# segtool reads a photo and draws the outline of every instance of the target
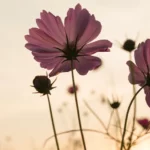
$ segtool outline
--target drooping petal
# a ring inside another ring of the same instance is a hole
[[[77,38],[79,39],[81,37],[85,30],[88,24],[90,16],[89,12],[85,9],[81,9],[81,7],[79,4],[74,8],[76,9],[70,8],[67,13],[67,17],[65,19],[65,28],[69,42],[72,43],[70,42],[75,42]]]
[[[150,39],[147,39],[145,42],[143,51],[144,55],[143,53],[145,59],[146,65],[147,63],[148,70],[150,73]]]
[[[145,79],[143,74],[139,68],[131,61],[127,61],[126,65],[127,64],[128,65],[130,72],[129,76],[128,77],[130,83],[133,84],[140,84],[140,85],[145,83]]]
[[[112,45],[112,43],[110,41],[106,40],[99,40],[94,42],[93,42],[84,46],[82,50],[82,52],[86,54],[91,55],[97,52],[109,52],[110,50],[109,49]]]
[[[146,95],[146,98],[145,96],[147,104],[150,108],[150,87],[148,86],[147,85],[144,89],[144,91]]]
[[[67,72],[71,70],[71,61],[60,61],[62,62],[58,62],[55,67],[50,73],[49,76],[51,77],[56,75],[62,72]]]
[[[76,60],[74,60],[74,64],[77,71],[80,75],[85,75],[89,72],[88,71],[92,70],[101,65],[101,61],[98,57],[92,56],[81,56],[83,57],[78,57],[78,61]]]
[[[95,39],[99,34],[101,30],[101,23],[98,21],[96,21],[94,15],[92,15],[92,17],[91,15],[87,26],[84,32],[81,37],[78,41],[78,45],[77,43],[78,48],[80,48],[84,45]]]
[[[51,37],[56,40],[56,41],[62,45],[66,42],[65,41],[66,37],[64,28],[61,20],[60,17],[56,16],[55,16],[51,13],[50,12],[46,12],[44,9],[43,12],[41,14],[41,19],[37,19],[36,21],[39,28],[46,33]]]
[[[144,56],[144,43],[140,43],[142,44],[139,44],[137,50],[136,49],[134,53],[135,61],[137,65],[140,69],[142,71],[145,73],[149,72],[148,71],[146,62]]]
[[[54,47],[61,48],[62,50],[63,46],[62,45],[53,39],[49,36],[43,31],[37,28],[32,28],[29,30],[29,34],[31,35],[26,35],[25,38],[28,42],[29,43],[40,46],[40,47],[47,48],[47,49],[50,48]]]

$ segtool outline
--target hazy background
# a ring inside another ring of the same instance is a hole
[[[87,110],[82,101],[83,99],[88,101],[88,102],[105,122],[107,123],[109,116],[109,108],[100,103],[100,95],[103,94],[111,97],[112,93],[121,98],[122,104],[120,109],[121,117],[123,117],[127,106],[132,96],[132,87],[128,82],[128,68],[125,62],[128,60],[129,54],[119,48],[118,42],[123,43],[126,39],[128,37],[136,40],[137,44],[145,39],[150,37],[150,4],[149,0],[88,0],[65,0],[61,1],[57,0],[54,1],[50,0],[0,0],[0,52],[1,50],[0,59],[0,126],[0,146],[5,147],[5,149],[9,149],[10,144],[15,150],[26,150],[31,149],[36,146],[40,148],[44,140],[52,134],[51,125],[46,97],[43,97],[38,94],[32,94],[36,91],[31,87],[33,78],[37,75],[45,75],[46,70],[40,68],[38,63],[34,61],[33,57],[29,51],[24,46],[26,42],[24,38],[24,35],[28,34],[28,29],[36,26],[35,18],[39,18],[41,10],[46,10],[51,12],[55,15],[59,15],[63,20],[69,8],[75,6],[78,2],[91,13],[95,15],[96,19],[102,23],[102,31],[98,39],[105,38],[113,42],[113,46],[110,53],[99,53],[95,55],[103,59],[103,66],[99,70],[89,72],[86,76],[82,76],[75,74],[76,82],[79,86],[78,98],[79,98],[82,114]],[[53,90],[51,98],[57,130],[58,132],[74,128],[78,128],[78,123],[75,127],[73,122],[76,118],[76,113],[74,109],[74,97],[67,94],[67,88],[71,83],[71,72],[63,73],[57,76],[57,80],[55,84],[57,88]],[[101,143],[107,143],[107,139],[100,135],[92,133],[86,133],[89,149],[92,149],[95,144],[97,144],[97,150],[100,146],[103,149],[113,149],[110,143],[110,147],[109,147]],[[150,110],[146,104],[144,97],[143,90],[138,97],[138,117],[142,116],[146,116],[150,118]],[[92,115],[89,115],[88,118],[82,115],[84,128],[101,129],[101,127]],[[58,112],[64,102],[69,103],[62,113]],[[67,140],[67,136],[62,136],[63,140]],[[90,93],[94,90],[95,94]],[[60,145],[64,145],[62,141]],[[10,141],[8,146],[7,141]],[[8,138],[11,137],[12,141]]]

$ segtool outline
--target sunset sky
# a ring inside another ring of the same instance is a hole
[[[32,148],[34,141],[38,148],[40,147],[45,139],[53,134],[51,127],[51,123],[48,110],[47,99],[39,94],[32,94],[36,90],[31,87],[32,81],[36,75],[45,75],[47,71],[40,67],[39,63],[34,60],[30,52],[24,46],[26,42],[23,36],[27,34],[30,27],[36,27],[35,19],[40,17],[40,12],[43,10],[49,11],[55,15],[60,16],[63,20],[69,8],[73,8],[78,2],[91,13],[95,15],[96,19],[100,21],[102,25],[102,32],[96,39],[108,39],[114,43],[110,53],[98,53],[95,55],[103,59],[103,66],[99,70],[90,72],[85,76],[81,76],[75,72],[75,78],[76,82],[79,87],[78,97],[82,114],[87,109],[82,101],[82,100],[86,100],[105,122],[107,123],[109,116],[109,108],[99,103],[101,95],[106,95],[111,98],[112,94],[116,95],[121,98],[122,102],[120,110],[121,117],[123,117],[129,103],[132,97],[132,87],[128,81],[128,69],[126,62],[129,58],[129,54],[119,48],[119,42],[122,43],[128,38],[135,39],[137,44],[142,41],[150,37],[150,17],[149,0],[89,0],[65,0],[61,1],[57,0],[0,0],[0,17],[1,21],[0,26],[0,47],[1,51],[0,60],[0,131],[0,146],[6,143],[5,138],[8,136],[12,137],[12,146],[17,150],[27,150]],[[67,87],[71,85],[71,72],[58,74],[56,84],[57,88],[53,90],[51,98],[57,130],[58,132],[73,129],[72,122],[76,114],[74,106],[74,97],[67,94]],[[146,104],[143,91],[138,95],[137,110],[138,117],[143,116],[150,118],[150,109]],[[100,135],[92,133],[87,133],[88,140],[90,141],[88,145],[91,150],[93,145],[98,144],[97,150],[100,145],[104,149],[110,149],[110,147],[106,147],[107,139],[105,139]],[[83,117],[83,127],[88,128],[97,129],[101,130],[101,128],[96,120],[90,114],[88,119]],[[64,102],[69,103],[64,113],[65,114],[59,114],[58,110]],[[105,144],[100,144],[99,140],[104,141]],[[95,94],[91,95],[91,91],[95,90]],[[79,128],[77,122],[75,128]],[[55,77],[51,78],[52,82],[55,78]]]

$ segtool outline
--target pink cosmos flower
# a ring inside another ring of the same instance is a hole
[[[102,28],[100,22],[95,19],[94,15],[91,15],[86,9],[82,9],[81,5],[79,4],[74,8],[76,9],[71,8],[68,10],[67,15],[64,21],[64,26],[59,16],[55,16],[51,13],[44,10],[43,11],[40,16],[41,18],[35,20],[39,28],[31,28],[29,31],[29,35],[26,35],[25,38],[28,43],[24,46],[28,49],[31,50],[35,60],[39,62],[41,67],[51,70],[50,76],[53,76],[61,72],[67,72],[71,70],[71,61],[73,61],[73,69],[76,69],[79,74],[83,75],[87,74],[89,70],[92,70],[97,67],[101,65],[101,60],[97,57],[91,55],[97,52],[108,52],[110,47],[113,46],[111,42],[107,40],[99,40],[91,43],[91,41],[95,39],[99,34]]]
[[[142,118],[144,119],[137,119],[137,122],[145,129],[149,129],[150,125],[150,121],[146,118]]]
[[[138,85],[143,86],[145,84],[147,85],[144,87],[144,91],[146,95],[146,101],[148,106],[150,107],[150,39],[147,39],[146,41],[139,44],[137,49],[136,49],[134,53],[135,61],[136,65],[131,61],[127,61],[127,65],[129,66],[130,72],[129,76],[128,78],[130,83],[133,84],[140,84]],[[132,70],[133,74],[132,76],[131,72]],[[133,79],[132,77],[133,75]]]

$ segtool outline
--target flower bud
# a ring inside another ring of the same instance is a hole
[[[37,91],[38,93],[42,93],[43,95],[47,94],[51,94],[50,91],[51,90],[56,87],[52,87],[52,86],[55,81],[52,83],[51,83],[50,79],[46,76],[36,76],[33,81],[33,86]]]

